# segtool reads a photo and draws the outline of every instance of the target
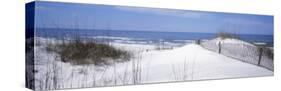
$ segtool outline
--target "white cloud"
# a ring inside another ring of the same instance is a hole
[[[242,26],[246,26],[251,27],[255,26],[256,27],[267,26],[270,24],[268,23],[256,20],[243,19],[239,18],[229,18],[224,20],[225,23],[237,25]]]
[[[36,5],[35,9],[37,10],[48,11],[57,10],[55,8],[42,5]]]
[[[200,12],[192,11],[182,10],[168,9],[152,8],[136,7],[129,7],[119,6],[115,6],[115,9],[119,9],[120,10],[133,12],[144,13],[155,14],[159,15],[163,15],[174,16],[179,17],[194,18],[199,18],[206,17],[209,15],[204,12]]]

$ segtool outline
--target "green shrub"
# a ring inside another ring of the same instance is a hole
[[[223,39],[230,38],[240,39],[239,36],[238,36],[235,34],[230,33],[226,32],[218,32],[217,35],[217,37],[219,37]]]
[[[68,43],[66,43],[48,46],[47,48],[49,51],[53,51],[59,54],[62,62],[69,62],[73,64],[80,65],[87,64],[104,65],[109,64],[109,60],[113,60],[120,59],[123,61],[129,60],[130,55],[129,54],[128,52],[120,49],[117,49],[113,47],[106,44],[101,44],[93,42],[83,42],[79,40],[75,40]]]

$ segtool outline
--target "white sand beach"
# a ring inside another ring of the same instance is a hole
[[[44,88],[54,89],[86,87],[101,86],[112,86],[116,85],[139,84],[160,82],[181,81],[190,81],[212,79],[232,78],[245,77],[268,76],[273,76],[273,71],[252,64],[246,63],[236,59],[234,59],[206,49],[201,46],[194,43],[189,43],[183,46],[169,49],[161,50],[156,50],[156,45],[135,44],[113,43],[111,45],[117,48],[127,50],[133,53],[134,57],[128,61],[105,66],[96,66],[92,64],[86,65],[72,65],[68,63],[61,62],[57,54],[51,52],[47,52],[45,48],[44,42],[51,41],[41,38],[37,38],[37,41],[43,42],[42,45],[35,47],[35,69],[38,71],[35,75],[35,85],[36,89],[46,89]],[[246,43],[237,41],[227,41],[233,43]],[[215,40],[209,40],[212,41],[217,41]],[[44,83],[48,83],[47,85]]]

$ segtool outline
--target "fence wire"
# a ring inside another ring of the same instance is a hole
[[[206,42],[201,43],[201,46],[211,51],[216,52],[229,57],[240,60],[241,61],[252,64],[263,67],[272,71],[274,70],[273,59],[273,58],[268,56],[266,52],[267,51],[260,51],[257,46],[253,45],[251,45],[240,43],[219,43],[210,41],[206,41]],[[273,49],[270,50],[273,51]]]

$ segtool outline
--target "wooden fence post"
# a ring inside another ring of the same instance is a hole
[[[199,45],[201,44],[201,40],[199,38],[198,41],[197,39],[195,43]]]
[[[258,66],[260,66],[261,58],[262,58],[263,48],[261,47],[258,48],[259,54]]]
[[[219,54],[221,54],[221,42],[219,42],[218,46],[219,44]]]

